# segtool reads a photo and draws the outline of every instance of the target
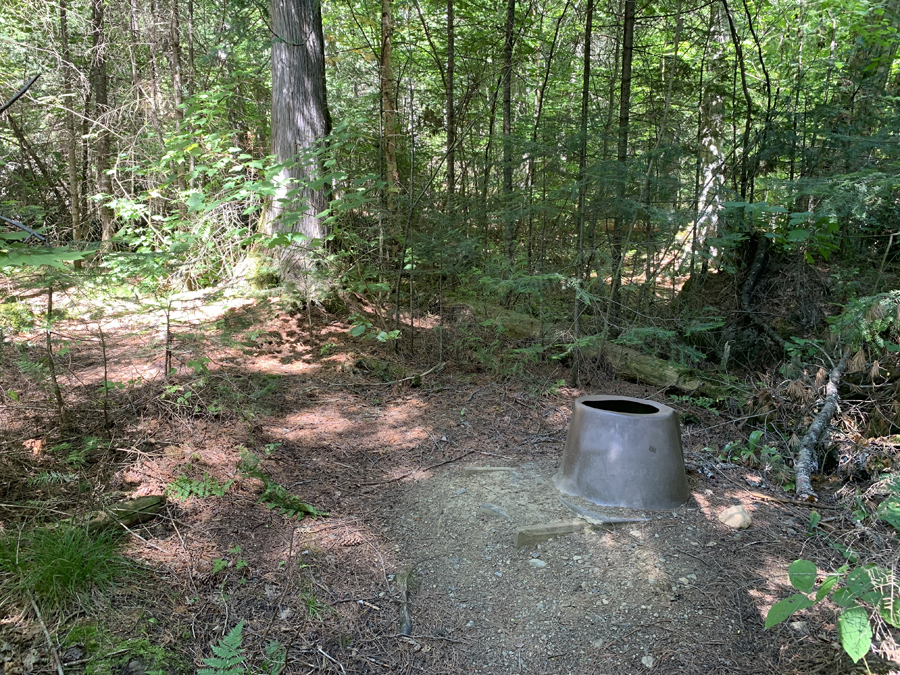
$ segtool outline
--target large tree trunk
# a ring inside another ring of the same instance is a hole
[[[694,273],[697,253],[706,254],[706,240],[718,234],[719,217],[724,201],[725,180],[724,175],[725,162],[724,143],[724,90],[727,79],[727,64],[725,58],[725,37],[720,3],[715,3],[710,7],[709,30],[709,77],[701,65],[700,100],[698,123],[694,205],[694,222],[690,251],[691,273]],[[708,265],[704,257],[703,270]]]
[[[326,227],[317,215],[326,209],[327,201],[325,190],[308,186],[309,181],[320,173],[323,141],[331,130],[326,98],[324,44],[320,4],[314,0],[271,0],[271,19],[274,38],[272,49],[272,148],[278,162],[286,164],[276,177],[276,192],[264,223],[264,229],[268,234],[285,233],[300,233],[302,241],[293,241],[281,249],[280,257],[285,273],[295,281],[309,281],[307,273],[312,268],[314,251],[319,248],[326,234]],[[304,290],[311,294],[313,289],[307,286]]]

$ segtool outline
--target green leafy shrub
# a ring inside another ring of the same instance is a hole
[[[853,661],[857,662],[867,654],[871,648],[873,633],[870,623],[870,614],[877,614],[891,626],[900,627],[900,594],[892,571],[875,565],[863,565],[851,569],[849,565],[843,565],[817,585],[818,569],[813,562],[801,559],[793,562],[788,571],[790,583],[798,592],[776,603],[767,613],[765,627],[770,628],[786,620],[796,612],[806,609],[828,598],[841,608],[837,623],[840,642],[844,650]]]

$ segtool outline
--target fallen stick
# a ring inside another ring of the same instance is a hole
[[[355,487],[381,485],[391,483],[401,480],[415,473],[422,471],[427,471],[459,460],[469,455],[480,451],[470,450],[457,457],[435,464],[422,468],[418,468],[408,472],[400,476],[386,480],[369,482],[356,483]]]
[[[386,382],[370,383],[351,383],[346,386],[385,386],[392,385],[412,380],[420,379],[425,376],[442,369],[445,364],[446,363],[442,362],[421,373],[396,380]]]
[[[795,475],[795,490],[799,500],[807,502],[816,502],[818,497],[811,485],[811,475],[817,466],[815,448],[826,427],[837,409],[839,400],[838,387],[849,357],[847,351],[829,375],[829,380],[826,386],[826,395],[824,405],[813,421],[800,443],[794,463]]]

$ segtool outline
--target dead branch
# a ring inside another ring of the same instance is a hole
[[[795,490],[799,499],[805,501],[817,501],[817,496],[811,485],[810,477],[817,465],[815,448],[826,427],[837,409],[839,398],[838,387],[849,357],[847,351],[829,375],[829,380],[826,386],[826,395],[824,405],[813,421],[802,440],[798,449],[794,463],[795,475]]]

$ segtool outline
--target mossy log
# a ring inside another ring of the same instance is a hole
[[[705,396],[717,400],[726,399],[736,395],[736,383],[723,374],[707,374],[692,368],[647,355],[625,346],[607,342],[601,347],[582,347],[582,356],[587,359],[604,357],[618,377],[662,388],[671,388],[688,394]],[[541,329],[541,322],[533,316],[485,304],[478,316],[488,318],[500,330],[514,339],[538,339]],[[551,326],[549,332],[555,332]]]
[[[153,495],[115,504],[108,507],[103,511],[92,514],[88,524],[92,528],[107,529],[107,528],[124,526],[129,528],[151,520],[159,514],[166,504],[165,496]]]
[[[727,378],[721,375],[716,375],[716,381],[694,369],[641,353],[628,347],[607,342],[602,348],[587,348],[583,350],[584,356],[590,358],[602,355],[610,365],[617,376],[627,379],[660,387],[672,388],[690,394],[702,395],[716,400],[729,398],[735,394],[733,387],[728,385]]]

